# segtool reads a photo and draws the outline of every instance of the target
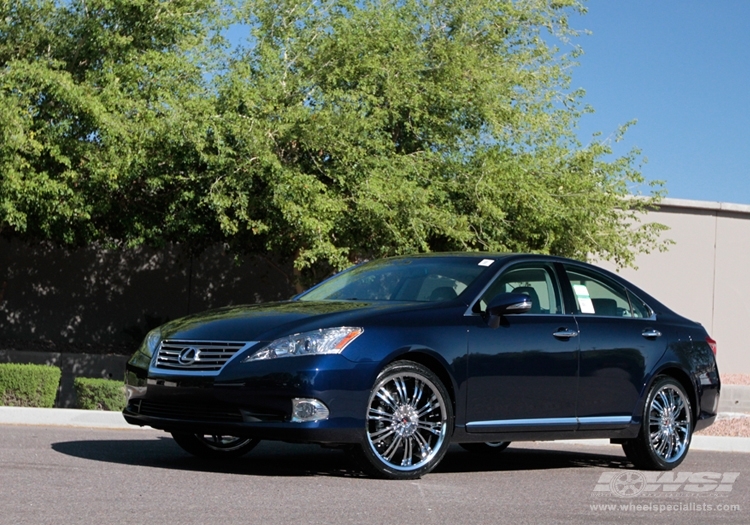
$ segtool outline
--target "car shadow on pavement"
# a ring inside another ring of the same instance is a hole
[[[170,437],[160,436],[154,439],[136,440],[90,440],[58,442],[51,445],[53,450],[62,454],[94,461],[178,470],[215,472],[241,475],[298,477],[306,476],[363,477],[360,472],[344,451],[324,448],[314,445],[305,445],[276,442],[262,442],[246,456],[223,461],[200,459],[183,452]],[[445,457],[432,474],[542,470],[586,467],[614,469],[632,467],[625,457],[606,449],[599,453],[551,449],[543,449],[538,444],[525,447],[523,443],[514,444],[502,453],[488,456],[466,452],[456,445],[452,445]]]

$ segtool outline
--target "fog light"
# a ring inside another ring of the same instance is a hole
[[[329,411],[325,404],[316,399],[296,398],[292,398],[292,409],[291,422],[305,422],[318,421],[327,419],[329,415]]]

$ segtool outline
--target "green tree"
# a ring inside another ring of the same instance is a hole
[[[213,101],[204,73],[215,68],[216,51],[222,43],[214,38],[223,19],[221,7],[213,0],[2,0],[0,14],[0,230],[29,238],[48,239],[72,246],[103,240],[135,244],[168,240],[196,242],[218,232],[214,220],[202,221],[191,207],[199,200],[196,196],[202,191],[194,175],[202,169],[201,154],[209,132]]]
[[[569,72],[579,51],[567,16],[584,9],[574,0],[247,0],[233,6],[209,0],[4,0],[0,22],[0,231],[74,245],[107,239],[130,244],[179,242],[195,250],[222,241],[238,252],[269,253],[294,260],[297,270],[319,275],[365,258],[430,250],[534,251],[584,258],[592,254],[630,265],[634,252],[658,247],[659,224],[637,224],[636,213],[659,201],[660,190],[637,200],[630,193],[642,183],[637,152],[612,160],[610,144],[597,138],[584,147],[575,137],[574,128],[583,111],[580,92],[569,89]],[[248,32],[247,44],[232,51],[219,35],[224,26],[239,22]]]
[[[554,39],[569,47],[576,34],[566,23],[570,10],[583,10],[575,1],[432,0],[261,0],[245,3],[244,21],[252,32],[251,45],[231,61],[228,72],[217,78],[221,134],[228,148],[222,176],[212,188],[212,201],[226,236],[273,251],[294,254],[298,269],[324,262],[339,269],[361,258],[431,250],[504,250],[552,253],[582,258],[592,253],[630,265],[634,252],[654,247],[661,225],[636,223],[635,213],[658,201],[659,191],[644,199],[631,199],[631,189],[644,181],[637,168],[638,152],[610,161],[610,144],[597,140],[583,147],[573,133],[582,111],[579,101],[583,93],[569,90],[569,70],[579,51],[575,46],[567,56],[548,43]]]

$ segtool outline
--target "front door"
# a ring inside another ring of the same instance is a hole
[[[469,332],[467,432],[489,432],[543,430],[574,430],[577,424],[575,415],[579,347],[576,322],[574,316],[564,313],[559,284],[553,266],[541,263],[514,265],[503,272],[483,295],[475,310],[483,310],[494,296],[508,292],[523,293],[531,297],[532,309],[527,313],[503,316],[499,327],[494,329],[487,325],[486,318],[476,316]]]

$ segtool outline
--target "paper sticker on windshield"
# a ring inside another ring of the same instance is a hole
[[[595,314],[595,311],[593,303],[591,300],[588,289],[585,285],[578,284],[574,284],[573,289],[577,299],[581,313],[588,314]]]
[[[487,267],[491,266],[494,262],[494,260],[490,259],[484,259],[478,263],[479,266],[483,266]]]

